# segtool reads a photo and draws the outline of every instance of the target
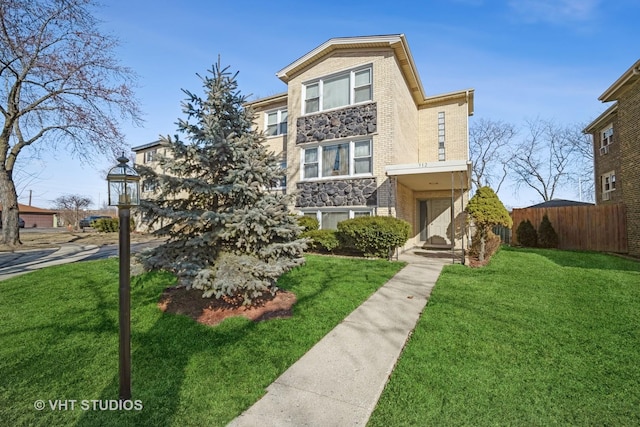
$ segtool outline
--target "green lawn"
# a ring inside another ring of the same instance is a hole
[[[545,250],[520,250],[503,248],[485,269],[470,269],[460,266],[445,267],[416,329],[386,387],[369,424],[375,426],[515,425],[519,426],[580,425],[640,426],[640,263],[603,254]]]
[[[51,426],[66,425],[89,426],[207,426],[224,425],[260,398],[269,384],[404,265],[380,260],[363,260],[314,256],[309,255],[305,266],[296,269],[281,278],[279,286],[295,293],[298,299],[292,318],[272,320],[255,324],[243,318],[230,319],[215,327],[203,326],[186,317],[161,313],[156,304],[162,290],[173,282],[172,276],[165,274],[146,274],[132,282],[132,399],[140,399],[144,408],[140,411],[92,411],[93,400],[108,401],[118,399],[118,260],[78,263],[49,268],[0,283],[0,426]],[[49,400],[67,400],[67,411],[51,410]],[[46,408],[40,411],[33,408],[36,400],[44,400]],[[75,410],[71,410],[71,400],[76,400]]]

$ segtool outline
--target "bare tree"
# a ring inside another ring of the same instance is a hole
[[[1,0],[0,5],[0,111],[3,120],[0,124],[0,200],[3,212],[2,242],[11,245],[19,244],[18,213],[17,195],[14,180],[15,161],[25,148],[35,144],[52,149],[62,146],[84,160],[90,160],[96,153],[115,154],[124,148],[124,137],[119,128],[120,120],[129,119],[136,123],[140,122],[139,105],[132,92],[135,81],[134,72],[120,65],[113,54],[118,40],[100,33],[97,20],[89,13],[95,5],[93,0]]]
[[[75,194],[73,195],[67,195],[61,196],[54,200],[55,208],[60,212],[65,223],[69,224],[73,223],[74,229],[79,229],[79,215],[81,210],[92,204],[92,200],[88,197]]]
[[[594,150],[592,136],[581,131],[586,128],[588,124],[576,124],[567,128],[567,136],[568,142],[574,146],[577,154],[573,167],[575,173],[570,176],[572,182],[577,190],[580,200],[593,201],[595,197],[594,170]]]
[[[518,187],[524,185],[536,191],[545,202],[552,199],[559,188],[571,182],[572,176],[577,170],[577,162],[580,158],[580,153],[572,138],[571,127],[562,127],[551,121],[539,119],[528,120],[526,129],[527,133],[516,147],[509,168],[514,173],[512,177]]]
[[[473,165],[472,170],[472,182],[477,189],[488,185],[498,194],[500,188],[508,174],[508,165],[511,159],[513,151],[510,146],[517,132],[513,125],[505,122],[482,119],[473,123],[470,129],[470,157]]]

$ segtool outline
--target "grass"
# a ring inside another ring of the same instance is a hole
[[[443,270],[426,308],[369,422],[369,426],[466,425],[595,425],[640,426],[640,263],[604,254],[547,250],[520,250],[504,248],[483,269],[470,269],[460,266],[448,266]]]
[[[173,282],[172,275],[157,273],[146,274],[132,281],[132,395],[145,407],[140,411],[112,411],[84,410],[82,400],[91,409],[92,400],[108,401],[118,399],[118,260],[77,263],[44,269],[0,283],[0,424],[13,426],[64,425],[89,426],[205,426],[225,425],[262,396],[266,387],[380,286],[401,268],[403,264],[384,261],[308,256],[306,265],[290,272],[281,278],[278,285],[295,293],[298,299],[292,318],[255,323],[243,318],[232,318],[215,327],[201,325],[186,317],[162,313],[156,306],[161,291]],[[51,410],[49,400],[67,400],[67,410]],[[33,408],[35,400],[43,400],[47,407],[39,412]],[[71,410],[71,400],[76,400],[75,410]]]

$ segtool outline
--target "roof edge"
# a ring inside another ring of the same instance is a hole
[[[585,128],[581,131],[586,134],[590,134],[594,132],[598,128],[607,120],[610,118],[608,117],[616,113],[617,113],[618,103],[616,102],[608,108],[602,113]]]
[[[621,90],[628,84],[635,80],[640,79],[640,60],[638,60],[617,79],[598,99],[603,102],[608,102],[616,100]]]

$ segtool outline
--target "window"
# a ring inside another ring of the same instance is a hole
[[[337,229],[337,224],[342,221],[349,219],[349,211],[345,212],[322,212],[321,215],[320,227],[323,229],[329,229],[333,230]]]
[[[609,125],[606,129],[602,131],[601,136],[601,147],[603,147],[608,146],[608,145],[613,143],[613,129],[612,125]]]
[[[360,209],[356,208],[354,209],[347,209],[341,210],[337,209],[329,210],[307,211],[303,212],[303,215],[315,217],[319,222],[321,229],[329,229],[336,230],[338,223],[345,220],[362,216],[372,216],[372,209]]]
[[[154,148],[149,150],[144,153],[144,163],[150,163],[157,159],[156,158],[156,157],[158,153],[158,149],[156,148]]]
[[[439,112],[438,115],[438,161],[446,161],[445,148],[445,112]]]
[[[368,67],[317,80],[304,85],[304,109],[303,114],[307,114],[354,104],[372,100],[372,69]]]
[[[616,180],[615,171],[610,172],[606,173],[601,176],[602,196],[602,200],[610,200],[610,193],[616,189]]]
[[[273,189],[285,189],[286,187],[286,169],[287,165],[286,161],[281,161],[280,164],[280,168],[283,170],[284,174],[280,180]]]
[[[304,150],[303,172],[304,178],[314,178],[318,177],[318,147],[314,148],[311,148]]]
[[[265,115],[265,127],[267,136],[273,136],[287,134],[287,121],[288,115],[286,109],[282,109],[274,111],[268,112]]]
[[[149,180],[144,180],[142,183],[142,192],[151,192],[155,191],[157,187],[157,183],[153,181]]]
[[[352,141],[329,144],[304,149],[302,155],[302,161],[303,165],[302,172],[302,179],[320,178],[339,177],[370,174],[372,173],[372,153],[371,140],[365,140],[363,141]]]

